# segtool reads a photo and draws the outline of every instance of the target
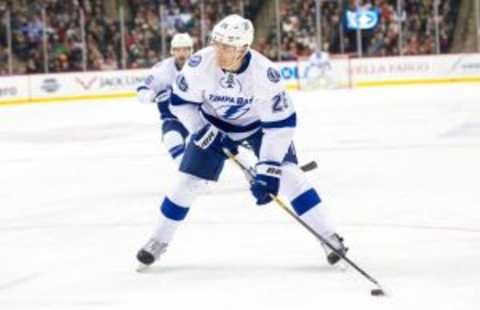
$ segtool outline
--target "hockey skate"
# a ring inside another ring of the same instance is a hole
[[[326,238],[326,239],[339,253],[345,256],[348,250],[348,248],[344,245],[342,237],[335,233]],[[328,263],[333,266],[334,265],[338,263],[341,259],[342,258],[333,251],[326,245],[323,242],[321,243],[326,253]]]
[[[146,245],[139,250],[136,257],[139,262],[139,264],[136,269],[137,272],[141,272],[151,265],[167,250],[168,244],[159,242],[153,238],[148,241]]]

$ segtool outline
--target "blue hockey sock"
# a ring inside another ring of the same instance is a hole
[[[318,204],[320,204],[321,200],[319,196],[316,191],[312,188],[308,190],[301,194],[291,201],[291,204],[296,213],[300,216],[302,215]]]

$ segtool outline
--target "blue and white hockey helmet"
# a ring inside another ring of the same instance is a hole
[[[220,43],[231,46],[238,47],[249,47],[253,43],[254,35],[254,29],[253,25],[251,21],[239,15],[234,14],[226,17],[216,24],[213,29],[211,33],[211,38],[212,42]]]

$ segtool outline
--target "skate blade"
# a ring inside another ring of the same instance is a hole
[[[339,261],[337,264],[336,263],[334,267],[339,270],[343,272],[347,271],[348,267],[349,267],[347,263],[344,261],[343,260]]]
[[[144,265],[146,264],[139,263],[136,268],[136,272],[139,272],[140,273],[146,270],[147,268],[148,270],[149,265]]]

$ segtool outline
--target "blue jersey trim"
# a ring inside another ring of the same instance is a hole
[[[156,103],[160,105],[168,105],[170,102],[170,100],[165,100],[163,101],[157,101]]]
[[[260,161],[256,163],[256,166],[264,164],[271,165],[279,167],[281,166],[281,163],[280,163],[276,161]]]
[[[236,133],[243,133],[252,131],[260,128],[261,123],[260,121],[256,121],[247,125],[243,126],[238,125],[234,125],[224,121],[216,118],[206,113],[202,110],[201,111],[203,116],[213,125],[219,129],[225,132]]]
[[[240,74],[246,71],[250,63],[251,58],[252,56],[250,51],[248,51],[242,60],[242,63],[239,69],[234,73],[239,74]]]
[[[261,124],[264,129],[278,128],[289,127],[296,127],[296,113],[294,113],[287,118],[283,120],[270,122],[262,122]]]
[[[176,119],[176,118],[172,113],[169,108],[169,105],[170,101],[168,100],[164,100],[166,101],[157,101],[157,106],[160,113],[160,118],[163,120],[173,118],[171,119]]]
[[[181,122],[172,115],[172,118],[163,118],[162,127],[162,134],[164,135],[171,131],[172,131],[176,132],[180,134],[184,140],[186,139],[189,133],[187,129],[185,128]]]
[[[246,71],[250,63],[252,55],[250,51],[248,51],[245,55],[242,60],[242,62],[238,70],[231,73],[237,74],[240,74]],[[227,72],[229,71],[225,70],[222,69],[223,72]]]
[[[178,205],[173,202],[167,197],[166,196],[161,206],[161,211],[165,217],[166,217],[173,220],[179,221],[183,220],[186,216],[190,208],[186,208]]]
[[[154,100],[155,101],[162,95],[166,94],[167,92],[168,94],[169,89],[167,88],[168,89],[161,90],[155,95]]]
[[[291,202],[291,204],[296,213],[300,216],[302,215],[321,202],[321,200],[319,196],[313,188],[303,193],[296,198]]]
[[[143,85],[138,87],[137,87],[136,91],[139,92],[142,90],[149,90],[149,88]]]
[[[170,149],[169,152],[172,158],[174,159],[178,157],[179,155],[183,154],[185,150],[185,146],[182,144],[180,144]]]
[[[175,106],[184,105],[186,104],[201,105],[201,103],[184,100],[184,99],[174,93],[172,93],[171,98],[171,104]]]

